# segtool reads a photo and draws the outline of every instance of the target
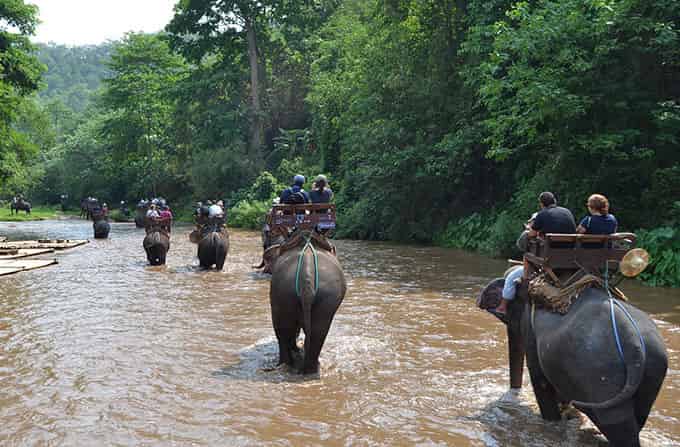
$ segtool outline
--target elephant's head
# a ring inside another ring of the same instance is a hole
[[[507,312],[504,314],[496,314],[495,309],[500,302],[502,289],[505,283],[505,278],[499,278],[490,282],[482,292],[479,297],[477,303],[480,308],[488,311],[506,325],[509,349],[509,357],[510,383],[512,388],[521,388],[524,363],[524,359],[525,349],[522,337],[521,324],[524,315],[528,295],[526,282],[520,283],[517,287],[516,298],[508,303]],[[509,274],[512,269],[506,271],[505,277]]]

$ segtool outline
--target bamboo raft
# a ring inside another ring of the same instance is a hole
[[[19,259],[21,260],[13,259],[0,260],[0,276],[3,276],[21,272],[45,267],[56,264],[58,263],[55,259],[49,260],[35,260]]]
[[[6,260],[17,259],[35,256],[54,252],[54,249],[50,248],[46,248],[42,249],[10,249],[8,250],[4,249],[0,249],[0,260]]]
[[[59,239],[55,240],[20,241],[0,242],[0,251],[5,250],[14,250],[37,249],[48,249],[61,250],[68,249],[83,245],[88,243],[88,240],[74,240]]]

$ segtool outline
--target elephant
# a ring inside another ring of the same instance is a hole
[[[98,210],[96,209],[101,209],[98,199],[92,197],[88,197],[81,200],[81,208],[80,217],[89,220],[93,218],[93,211]]]
[[[509,348],[510,388],[521,388],[525,357],[532,384],[542,417],[547,420],[561,419],[560,404],[569,403],[587,415],[614,447],[640,446],[639,433],[643,428],[666,374],[668,361],[664,343],[654,323],[648,315],[626,302],[612,299],[606,290],[596,287],[588,288],[581,292],[565,315],[534,306],[527,299],[526,284],[523,284],[503,317],[496,315],[506,324]]]
[[[11,214],[18,214],[18,212],[22,210],[26,212],[27,216],[31,214],[31,203],[20,198],[14,198],[10,204],[10,208]]]
[[[319,356],[335,314],[342,302],[347,288],[343,271],[331,245],[321,236],[305,233],[294,234],[281,248],[278,256],[274,259],[270,289],[270,301],[273,327],[279,344],[279,365],[284,364],[294,367],[294,357],[299,351],[296,341],[301,328],[305,333],[303,366],[299,372],[303,374],[316,374],[319,370]]]
[[[143,241],[143,246],[146,252],[149,263],[154,266],[163,265],[166,263],[166,255],[170,247],[170,242],[169,235],[159,229],[153,229],[148,232]]]
[[[222,231],[211,231],[203,235],[203,236],[198,243],[198,257],[202,268],[210,268],[214,265],[217,270],[222,270],[224,265],[225,260],[229,250],[229,236],[225,227]]]
[[[104,239],[108,238],[111,227],[109,223],[106,219],[99,219],[101,220],[96,220],[93,224],[94,234],[95,239]]]

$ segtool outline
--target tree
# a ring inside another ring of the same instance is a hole
[[[261,97],[263,70],[258,42],[261,29],[264,25],[266,15],[271,8],[270,2],[263,2],[255,0],[181,0],[175,8],[176,14],[167,28],[175,36],[174,43],[195,59],[201,59],[208,51],[213,51],[218,47],[228,55],[233,54],[246,47],[250,78],[251,122],[250,131],[250,157],[259,166],[263,165],[262,147],[264,143],[264,121]]]
[[[35,32],[37,8],[33,5],[25,4],[23,0],[0,0],[0,180],[9,180],[12,176],[21,177],[26,165],[35,153],[35,149],[13,125],[21,108],[20,106],[27,96],[39,87],[40,78],[44,68],[33,53],[35,49],[28,39]]]
[[[118,162],[127,166],[134,165],[139,171],[138,175],[145,178],[149,186],[149,193],[157,195],[159,183],[163,178],[168,183],[176,182],[176,178],[172,179],[169,159],[175,154],[171,128],[174,109],[173,88],[186,76],[187,68],[181,56],[171,53],[166,42],[159,35],[127,34],[121,43],[115,46],[109,66],[112,72],[112,77],[105,80],[105,87],[101,100],[101,106],[108,115],[102,130],[103,134],[113,146]]]

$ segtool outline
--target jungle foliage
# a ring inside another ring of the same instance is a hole
[[[0,39],[0,65],[25,74],[12,81],[0,80],[0,135],[14,135],[0,140],[0,174],[4,173],[2,194],[21,188],[41,200],[54,201],[63,192],[74,199],[93,194],[109,200],[133,200],[157,192],[188,209],[193,200],[220,197],[230,200],[235,221],[256,226],[256,217],[296,171],[309,177],[326,172],[336,193],[342,237],[429,242],[507,256],[524,221],[536,210],[538,193],[549,189],[581,219],[589,193],[606,194],[623,230],[642,230],[642,245],[650,246],[655,264],[645,279],[653,283],[680,286],[676,245],[680,215],[680,0],[265,0],[180,0],[164,34],[127,36],[124,40],[97,48],[41,48],[41,59],[48,65],[47,86],[36,99],[28,96],[37,88],[42,68],[28,42],[34,11],[21,0],[0,0],[0,17],[18,16],[22,26],[4,27]],[[6,35],[18,43],[3,46]],[[5,97],[17,107],[6,107]]]

